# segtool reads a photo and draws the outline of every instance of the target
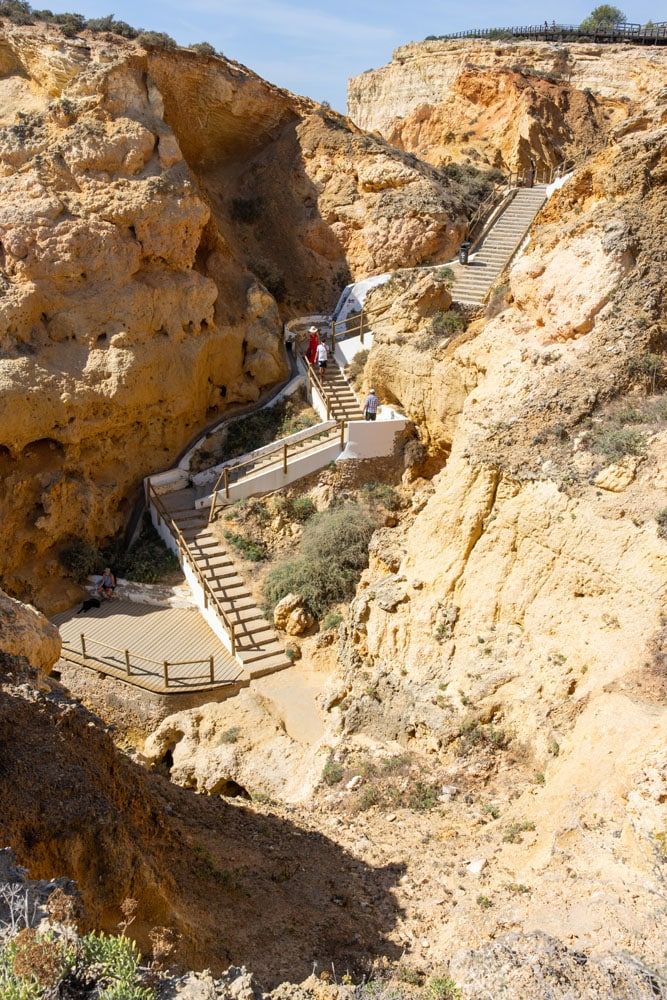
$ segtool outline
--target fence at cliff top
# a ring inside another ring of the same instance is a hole
[[[545,22],[540,25],[534,25],[476,29],[442,35],[427,36],[426,41],[476,38],[501,41],[512,38],[521,38],[539,40],[577,41],[578,39],[603,42],[624,42],[638,44],[648,44],[663,45],[667,44],[667,21],[642,24],[625,22],[610,26],[587,27],[583,25],[568,25]]]

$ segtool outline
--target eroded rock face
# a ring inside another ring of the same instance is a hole
[[[513,41],[458,40],[447,41],[429,40],[396,49],[391,64],[350,79],[348,90],[349,115],[362,127],[379,130],[390,142],[435,164],[450,163],[525,172],[534,164],[539,173],[547,174],[554,165],[601,145],[607,137],[625,129],[634,130],[647,95],[658,92],[663,85],[667,60],[664,53],[636,47],[575,45]]]
[[[438,353],[419,344],[420,330],[396,344],[379,324],[365,374],[411,413],[425,441],[449,442],[452,450],[442,471],[414,494],[412,508],[393,533],[399,563],[391,566],[404,600],[378,601],[387,578],[387,560],[376,548],[341,631],[346,697],[335,708],[349,737],[394,740],[438,756],[457,785],[467,781],[476,805],[503,797],[497,829],[482,820],[481,833],[465,830],[465,862],[480,856],[488,861],[480,877],[491,914],[506,871],[531,890],[496,914],[490,936],[509,926],[540,929],[557,938],[566,922],[581,952],[617,952],[629,943],[627,913],[631,912],[648,962],[656,962],[664,944],[652,925],[655,858],[662,857],[667,812],[662,790],[664,698],[666,543],[657,530],[656,515],[664,503],[664,380],[657,389],[640,367],[649,352],[663,380],[665,269],[653,267],[652,248],[665,240],[665,136],[662,105],[646,106],[644,126],[588,162],[547,204],[531,234],[527,252],[510,270],[505,306],[495,317],[477,322]],[[533,944],[517,944],[466,957],[451,969],[463,990],[497,989],[505,959],[508,982],[523,996],[544,988],[523,975],[521,956]],[[471,932],[463,895],[433,932],[429,955],[446,955]],[[609,463],[609,442],[622,426],[613,413],[637,406],[638,453]],[[512,761],[498,749],[476,755],[464,748],[468,726],[509,737],[517,752]],[[560,945],[536,941],[533,949],[561,963],[577,989],[576,970]],[[511,821],[535,825],[531,840],[518,847],[503,833]],[[601,963],[590,972],[602,984],[617,974],[634,985],[632,972]],[[639,901],[624,891],[628,883],[647,887]],[[562,283],[553,278],[557,259],[562,261]]]
[[[23,657],[31,664],[47,674],[59,658],[61,649],[61,639],[57,628],[49,623],[35,608],[11,599],[0,589],[0,641],[4,652],[16,657]]]
[[[0,39],[0,54],[5,73],[0,83],[0,514],[9,541],[0,555],[0,576],[11,591],[54,609],[71,598],[48,582],[62,572],[56,557],[72,536],[98,543],[122,528],[141,477],[169,466],[181,447],[229,404],[251,401],[286,374],[281,329],[285,314],[330,308],[348,276],[450,252],[464,225],[463,205],[454,188],[428,167],[360,132],[340,117],[272,86],[238,64],[185,51],[148,50],[103,33],[69,40],[43,24],[19,28],[5,22]]]

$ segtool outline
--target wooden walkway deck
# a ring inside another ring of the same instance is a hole
[[[85,614],[77,614],[78,607],[54,616],[51,620],[60,630],[63,641],[62,658],[98,671],[150,691],[165,694],[182,694],[249,682],[245,671],[224,647],[196,609],[181,609],[141,604],[118,598],[111,601],[104,601],[99,609],[93,608]],[[84,634],[85,656],[82,649],[81,634]],[[165,660],[169,683],[165,684]]]

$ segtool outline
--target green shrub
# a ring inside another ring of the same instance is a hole
[[[634,378],[650,384],[653,392],[664,384],[667,368],[663,356],[650,352],[646,352],[641,355],[632,357],[629,362],[628,369],[630,375]]]
[[[667,539],[667,507],[659,511],[656,515],[656,521],[658,525],[658,533],[659,537]]]
[[[288,501],[288,508],[291,518],[299,523],[303,523],[309,520],[316,514],[317,509],[314,503],[309,497],[302,496],[293,498]]]
[[[368,565],[368,545],[375,526],[367,512],[356,504],[348,504],[316,514],[305,526],[298,556],[273,568],[268,575],[264,587],[266,604],[272,610],[278,602],[290,592],[299,593],[314,616],[321,618],[331,606],[352,596],[362,570]]]
[[[387,510],[394,511],[400,508],[401,502],[399,497],[394,488],[388,484],[376,481],[372,481],[362,486],[361,491],[363,494],[374,501],[381,503]]]
[[[109,545],[105,546],[100,553],[97,565],[99,569],[107,565],[111,567],[116,576],[141,583],[153,584],[172,579],[174,575],[180,573],[179,561],[172,551],[167,548],[150,521],[146,520],[140,536],[130,549],[126,549],[122,538],[118,538]]]
[[[241,733],[241,727],[235,726],[228,729],[221,734],[220,739],[221,742],[227,744],[235,744],[238,740]]]
[[[428,1000],[461,1000],[461,992],[454,981],[448,976],[432,978],[427,986],[426,993]]]
[[[445,282],[449,285],[453,284],[455,277],[453,269],[448,266],[440,267],[436,270],[434,275],[436,279]]]
[[[432,330],[437,334],[441,336],[453,336],[465,330],[466,325],[464,317],[457,310],[450,309],[450,310],[437,312],[433,317],[431,321]]]
[[[613,461],[617,461],[628,455],[634,455],[639,456],[645,454],[646,441],[645,436],[641,431],[627,427],[620,427],[607,425],[596,429],[591,436],[591,444],[594,451],[605,456]]]
[[[320,627],[322,632],[332,631],[337,628],[343,620],[342,614],[331,612],[324,617]]]
[[[97,571],[100,567],[102,556],[98,548],[82,538],[73,538],[64,549],[60,551],[59,558],[63,568],[78,581],[83,582],[88,576]]]
[[[342,780],[344,774],[344,770],[341,764],[330,757],[327,761],[323,769],[322,776],[324,783],[330,786],[337,784]]]
[[[190,45],[189,48],[201,55],[210,56],[216,56],[216,49],[208,42],[202,42]]]
[[[505,831],[502,838],[503,842],[515,844],[522,842],[521,833],[528,831],[535,831],[535,826],[534,822],[525,820],[517,821],[510,824]]]
[[[175,49],[177,45],[176,41],[170,36],[164,32],[148,31],[142,31],[137,36],[137,42],[144,47],[153,48],[157,48],[166,50]]]
[[[440,792],[438,785],[419,781],[409,790],[408,803],[408,807],[416,811],[428,811],[437,806]]]
[[[224,536],[231,546],[245,558],[252,562],[257,562],[265,560],[269,558],[269,552],[265,543],[259,540],[253,540],[244,535],[229,531],[225,531]]]

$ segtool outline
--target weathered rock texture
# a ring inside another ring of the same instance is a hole
[[[197,796],[137,764],[114,746],[109,730],[56,683],[38,676],[25,658],[12,655],[13,642],[4,638],[16,615],[25,615],[20,605],[0,604],[0,754],[2,762],[2,809],[0,813],[0,842],[13,848],[19,864],[29,868],[33,878],[68,877],[78,882],[88,926],[117,931],[122,901],[128,896],[140,902],[132,933],[146,953],[150,951],[149,932],[154,926],[171,926],[182,935],[175,959],[191,968],[208,968],[220,974],[231,962],[255,968],[265,987],[310,974],[314,963],[327,968],[333,963],[360,973],[378,953],[394,954],[395,948],[387,938],[396,916],[390,892],[398,871],[374,872],[372,888],[366,867],[321,834],[298,828],[289,818],[256,815],[252,808],[238,808],[219,798]],[[37,658],[46,654],[52,639],[47,630],[30,645]],[[276,935],[277,924],[286,932]]]
[[[665,355],[667,142],[663,102],[646,107],[644,124],[583,166],[546,206],[526,253],[510,271],[508,297],[500,315],[478,323],[434,355],[419,343],[420,332],[397,344],[392,325],[379,329],[364,377],[413,415],[427,443],[452,452],[442,472],[418,492],[401,528],[375,536],[370,568],[353,603],[342,650],[350,669],[339,699],[345,732],[421,748],[448,769],[455,784],[468,790],[480,818],[453,807],[448,816],[448,858],[454,870],[445,888],[457,902],[445,922],[430,914],[430,956],[450,954],[454,945],[511,927],[563,935],[579,949],[626,949],[659,965],[665,938],[654,926],[652,893],[662,893],[667,802],[665,791],[665,599],[667,592],[667,545],[655,522],[665,502],[667,421]],[[479,891],[489,904],[482,928],[475,891],[458,893],[457,867],[478,856],[487,860]],[[386,581],[400,582],[405,599],[389,608],[377,599]],[[474,997],[470,969],[461,978]],[[507,892],[508,881],[527,888]]]
[[[0,589],[0,621],[3,650],[15,657],[26,657],[36,668],[48,673],[60,656],[61,640],[57,628],[49,623],[34,607],[12,600]]]
[[[348,89],[349,114],[360,127],[378,131],[393,143],[437,164],[451,160],[511,169],[527,169],[532,158],[538,169],[548,168],[601,142],[608,133],[664,84],[667,57],[664,51],[637,47],[472,40],[464,41],[429,40],[397,48],[390,64],[351,79]]]
[[[11,591],[52,608],[67,597],[47,582],[60,572],[54,557],[68,535],[98,541],[121,528],[140,477],[167,466],[192,434],[230,403],[251,401],[285,374],[280,314],[330,307],[346,277],[452,252],[465,221],[458,186],[329,112],[274,87],[237,64],[185,51],[146,50],[108,34],[70,39],[44,26],[18,28],[4,23],[0,37],[0,514],[7,541],[0,555],[0,576]]]

